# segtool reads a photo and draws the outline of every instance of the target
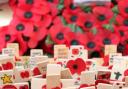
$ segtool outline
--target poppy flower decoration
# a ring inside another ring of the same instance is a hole
[[[119,14],[116,18],[116,23],[117,21],[118,26],[123,26],[128,27],[128,18],[126,18],[120,15]]]
[[[19,89],[29,89],[28,85],[23,85],[25,86],[20,86]]]
[[[119,12],[120,14],[125,17],[128,17],[128,3],[125,2],[128,2],[128,0],[121,0],[121,2],[120,0],[118,4]]]
[[[81,13],[79,16],[78,20],[77,21],[77,25],[83,28],[85,30],[83,31],[88,31],[95,27],[96,27],[95,19],[93,15],[93,14],[88,13],[90,14],[86,13],[88,14],[85,13]]]
[[[50,35],[52,40],[57,43],[60,44],[67,42],[66,41],[66,36],[69,31],[70,33],[70,28],[64,26],[59,24],[60,25],[55,24],[57,25],[53,25],[49,31],[49,35]]]
[[[76,23],[80,15],[79,14],[83,12],[78,9],[74,10],[73,11],[68,8],[64,10],[62,15],[63,15],[67,22],[70,23]]]
[[[75,59],[77,60],[69,60],[67,63],[66,67],[70,69],[71,73],[73,74],[77,73],[79,76],[81,73],[81,72],[86,70],[86,64],[83,59],[79,58]]]
[[[70,47],[70,45],[83,45],[85,41],[84,36],[85,35],[81,33],[69,32],[68,32],[66,36],[66,45]]]
[[[106,24],[109,23],[110,19],[113,17],[113,13],[111,9],[107,7],[103,7],[99,6],[100,7],[96,6],[93,10],[94,17],[96,18],[96,22],[100,24],[98,25],[102,24]],[[106,13],[107,13],[107,14],[106,15]]]

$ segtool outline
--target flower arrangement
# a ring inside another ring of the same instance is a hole
[[[108,5],[98,5],[94,4],[86,6],[75,6],[73,2],[73,0],[9,0],[9,4],[13,11],[13,18],[9,25],[8,26],[0,27],[0,51],[5,47],[7,43],[14,42],[19,43],[20,47],[20,55],[27,54],[27,50],[31,49],[32,48],[40,48],[42,49],[47,53],[53,54],[53,45],[58,44],[66,44],[67,46],[74,45],[84,45],[85,48],[89,50],[89,57],[94,57],[94,56],[98,57],[103,56],[103,53],[104,45],[111,44],[117,44],[118,46],[118,52],[122,52],[124,56],[125,55],[128,54],[127,50],[128,48],[128,4],[128,0],[112,0],[112,2]]]

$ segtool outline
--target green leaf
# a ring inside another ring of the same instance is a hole
[[[45,43],[48,44],[54,44],[54,43],[51,39],[50,35],[49,34],[46,38]]]
[[[64,2],[64,0],[60,0],[60,2],[58,3],[63,4]]]
[[[94,28],[90,31],[95,35],[97,34],[97,30],[98,29]]]
[[[112,24],[104,24],[103,27],[104,28],[111,31],[112,32],[114,32],[114,28],[113,28]]]
[[[89,6],[81,6],[82,10],[87,13],[92,12],[92,8]]]
[[[76,32],[76,28],[75,24],[68,24],[67,26],[71,28],[72,30],[72,32]]]
[[[119,13],[118,6],[117,5],[113,7],[112,10],[114,13],[118,14]]]
[[[81,29],[83,28],[80,28],[78,25],[76,28],[76,32],[84,33],[85,32]]]
[[[67,25],[67,23],[63,16],[60,16],[61,20],[64,25]]]
[[[58,10],[62,10],[64,7],[64,5],[62,4],[60,4],[57,6]]]

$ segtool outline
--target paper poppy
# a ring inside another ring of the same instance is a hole
[[[6,85],[1,88],[3,89],[17,89],[16,86],[12,85]]]
[[[49,35],[50,35],[52,40],[56,43],[60,44],[65,43],[66,39],[65,36],[66,36],[69,31],[70,33],[70,28],[68,27],[66,27],[62,25],[55,25],[51,27],[49,31]]]
[[[112,32],[108,30],[104,30],[104,28],[102,32],[97,34],[98,36],[99,34],[99,39],[101,40],[101,44],[102,46],[105,45],[114,44],[118,44],[120,42],[120,38],[118,34],[112,33]],[[102,38],[101,39],[101,37],[102,37]]]
[[[27,43],[23,40],[21,35],[18,35],[15,41],[14,42],[14,43],[18,43],[19,45],[19,51],[20,55],[22,55],[27,51],[28,47]]]
[[[84,45],[87,50],[100,50],[100,48],[104,45],[101,44],[101,40],[99,38],[100,36],[96,34],[96,35],[93,34],[89,32],[87,34],[86,32]]]
[[[51,10],[49,4],[43,0],[44,1],[41,0],[41,2],[36,1],[34,1],[39,3],[40,4],[35,4],[33,8],[32,9],[33,12],[41,15],[45,15],[49,13]]]
[[[67,41],[66,42],[67,46],[74,45],[83,45],[85,41],[84,36],[84,34],[80,33],[76,32],[78,33],[72,32],[68,32],[70,33],[67,33],[66,37]]]
[[[128,38],[128,27],[122,26],[116,26],[115,29],[115,35],[116,33],[119,34],[120,38],[120,42],[123,43],[124,43],[124,40],[125,42]]]
[[[13,19],[10,24],[8,30],[9,28],[10,34],[25,34],[26,36],[30,36],[33,31],[34,27],[34,25],[30,22],[25,22],[21,21],[17,18],[13,18]]]
[[[112,12],[111,8],[100,6],[98,6],[93,9],[93,14],[96,19],[96,22],[100,24],[108,24],[110,20],[113,16],[113,12]]]
[[[15,34],[11,35],[13,34],[10,34],[10,32],[8,28],[8,26],[7,26],[0,28],[0,39],[1,45],[0,46],[0,50],[1,52],[3,47],[4,48],[5,47],[7,43],[9,43],[13,42],[16,38],[17,35]]]
[[[36,5],[41,5],[39,4],[43,1],[41,0],[18,0],[17,2],[17,4],[18,2],[17,7],[25,10],[29,10],[30,9]]]
[[[59,0],[45,0],[47,3],[52,4],[58,5],[59,4]]]
[[[125,18],[120,15],[119,15],[117,16],[116,17],[116,22],[118,26],[123,26],[128,27],[128,18]]]
[[[37,14],[39,13],[33,12],[33,9],[25,10],[23,10],[19,8],[17,8],[14,14],[16,16],[21,20],[24,21],[29,21],[35,23],[41,20],[41,15]]]
[[[86,68],[86,64],[83,59],[79,58],[75,59],[77,60],[69,60],[67,63],[66,67],[70,69],[71,73],[73,74],[78,73],[76,74],[81,74],[82,71],[85,71]]]
[[[118,2],[119,13],[123,16],[128,17],[128,3],[125,2],[128,2],[128,0],[122,0]]]
[[[76,23],[78,19],[79,15],[82,11],[81,11],[78,9],[72,10],[68,8],[66,10],[65,8],[62,14],[68,23]]]
[[[23,85],[25,86],[20,86],[19,89],[29,89],[28,85]]]
[[[40,75],[41,74],[39,68],[37,67],[35,67],[32,72],[33,72],[33,76]]]
[[[95,19],[93,15],[93,14],[88,13],[90,14],[86,13],[88,14],[85,13],[81,13],[80,15],[79,13],[79,18],[77,20],[77,25],[83,28],[83,30],[88,31],[95,27],[96,27]]]
[[[48,14],[46,15],[41,16],[41,19],[36,23],[35,24],[39,27],[43,27],[46,28],[50,26],[52,22],[52,16]],[[42,25],[43,25],[44,26],[42,26]]]

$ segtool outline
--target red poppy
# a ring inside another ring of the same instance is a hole
[[[56,16],[53,21],[54,26],[56,24],[57,24],[60,25],[58,24],[63,25],[61,18],[58,16]]]
[[[66,43],[68,46],[73,45],[83,45],[85,41],[84,36],[84,34],[80,33],[70,32],[66,34],[66,39],[67,39]]]
[[[9,0],[9,5],[14,11],[17,6],[18,2],[18,1],[19,0]]]
[[[124,76],[128,76],[128,70],[127,68],[124,72]]]
[[[17,2],[18,6],[17,4],[18,8],[20,8],[26,10],[27,9],[28,10],[32,8],[32,7],[36,5],[41,5],[39,4],[43,1],[41,0],[18,0]]]
[[[100,6],[98,6],[94,8],[93,11],[94,17],[96,18],[96,22],[100,24],[98,25],[103,24],[108,24],[110,20],[113,16],[113,12],[112,12],[111,8]]]
[[[48,15],[43,15],[40,20],[39,22],[35,23],[36,25],[40,27],[44,27],[45,29],[45,27],[49,27],[52,22],[52,16],[47,14]],[[43,26],[42,25],[43,23]]]
[[[95,27],[97,27],[95,21],[94,15],[89,13],[90,14],[81,13],[80,12],[79,17],[77,20],[77,25],[83,28],[83,30],[88,31]]]
[[[116,22],[118,26],[123,26],[128,27],[128,18],[125,18],[120,15],[119,14],[116,18]]]
[[[73,0],[64,0],[64,4],[66,8],[67,7],[71,5],[73,5]]]
[[[0,40],[1,44],[0,47],[0,51],[2,51],[2,47],[3,49],[6,45],[6,43],[10,43],[14,41],[16,38],[16,34],[12,34],[14,35],[10,34],[10,33],[8,29],[8,26],[6,26],[1,28],[0,29]]]
[[[25,42],[26,40],[28,42],[28,46],[31,48],[35,48],[37,46],[38,42],[44,38],[45,38],[45,37],[47,34],[47,29],[43,27],[37,28],[39,27],[34,26],[33,32],[32,32],[30,36],[24,35],[22,35],[22,36]]]
[[[17,18],[13,18],[13,19],[10,24],[9,27],[10,34],[20,34],[18,33],[22,34],[21,33],[26,35],[29,36],[30,36],[33,31],[34,25],[30,22],[22,22]]]
[[[37,22],[41,20],[41,15],[40,15],[35,12],[33,12],[33,9],[25,10],[23,10],[19,8],[17,8],[14,14],[16,16],[23,21],[30,21],[34,23],[35,22]]]
[[[96,35],[99,35],[99,39],[102,41],[100,42],[102,46],[105,45],[114,44],[118,44],[120,42],[120,38],[118,34],[112,33],[111,31],[102,29],[102,31]],[[101,39],[101,37],[102,37],[102,38]]]
[[[120,42],[123,43],[124,43],[124,40],[125,42],[128,38],[128,27],[122,26],[118,26],[116,27],[115,28],[115,33],[119,34],[120,38]]]
[[[18,37],[17,35],[17,39],[13,42],[16,43],[14,42],[18,43],[20,48],[19,49],[20,56],[21,55],[22,55],[27,51],[28,47],[27,43],[23,40],[21,35],[19,35]]]
[[[125,2],[128,2],[128,0],[121,0],[121,2],[120,0],[118,4],[119,12],[122,16],[128,17],[128,3]]]
[[[54,25],[50,28],[49,32],[49,36],[50,35],[52,40],[56,43],[60,44],[65,43],[66,39],[65,36],[66,36],[69,31],[70,33],[70,28],[66,27],[62,25],[56,25],[58,24]]]
[[[59,0],[44,0],[49,4],[53,4],[58,5],[59,4]]]
[[[5,85],[1,88],[4,89],[17,89],[16,86],[12,85]]]
[[[86,64],[83,59],[79,58],[75,59],[77,60],[69,60],[67,63],[66,67],[70,69],[71,73],[73,74],[78,73],[76,74],[81,74],[82,71],[85,71],[86,68]]]
[[[50,8],[49,4],[46,2],[45,1],[38,2],[39,4],[35,4],[34,7],[32,8],[32,10],[34,13],[40,14],[40,15],[45,15],[49,13],[51,9]],[[37,2],[37,1],[36,1]]]
[[[81,12],[79,9],[71,10],[67,8],[66,10],[65,8],[62,14],[68,23],[76,23],[79,17],[79,15]]]
[[[33,76],[40,75],[41,73],[39,69],[37,68],[39,67],[35,67],[32,72],[33,72]]]
[[[102,48],[101,40],[100,41],[99,36],[101,38],[101,36],[96,34],[96,35],[93,34],[89,32],[87,34],[86,32],[84,45],[87,50],[100,50],[101,46]]]
[[[2,64],[3,69],[5,70],[9,70],[13,69],[13,64],[10,62],[6,62],[8,63]]]
[[[25,86],[20,86],[20,88],[18,89],[29,89],[28,85],[23,85]]]

